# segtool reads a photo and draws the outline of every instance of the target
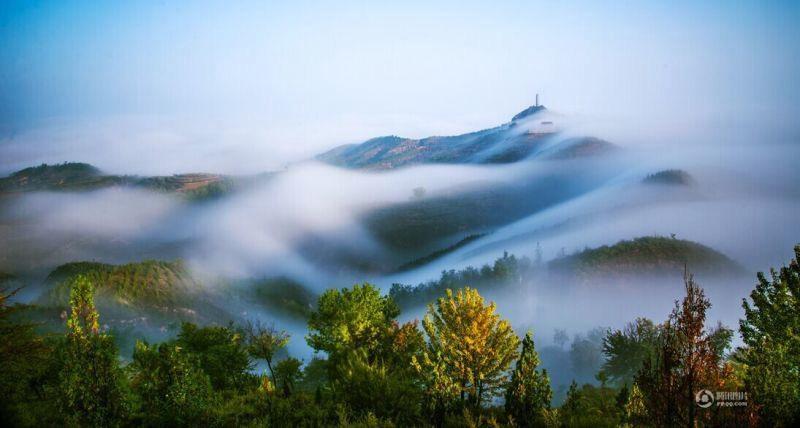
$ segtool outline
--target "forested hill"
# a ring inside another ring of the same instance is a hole
[[[725,255],[711,248],[693,241],[663,237],[640,237],[632,240],[624,240],[610,246],[606,245],[593,249],[587,249],[575,254],[558,258],[549,263],[549,270],[553,272],[589,278],[606,277],[614,277],[643,274],[648,275],[659,275],[682,274],[684,270],[703,275],[732,275],[744,273],[743,267]]]
[[[182,260],[170,261],[146,260],[119,265],[85,261],[69,263],[57,267],[45,278],[43,291],[36,302],[44,316],[41,321],[52,323],[61,311],[67,306],[72,285],[78,276],[82,275],[95,285],[98,306],[109,316],[103,321],[113,327],[123,325],[129,328],[151,325],[156,322],[164,326],[184,321],[225,323],[240,318],[237,310],[219,304],[220,301],[240,300],[264,309],[279,316],[305,320],[312,308],[317,295],[302,285],[287,278],[268,278],[233,281],[218,278],[201,282],[195,278]]]
[[[84,191],[119,186],[129,186],[182,195],[189,199],[204,199],[223,195],[231,191],[242,180],[217,174],[197,173],[146,177],[123,175],[104,174],[101,170],[89,164],[76,162],[66,162],[59,164],[45,164],[20,170],[4,178],[0,178],[0,196],[24,192],[39,191]]]
[[[167,262],[163,261],[148,260],[140,262],[116,265],[93,262],[75,262],[62,265],[53,270],[45,280],[47,290],[40,299],[40,304],[48,306],[65,306],[68,301],[71,281],[78,275],[84,275],[97,286],[99,296],[110,297],[121,303],[128,305],[154,305],[177,304],[190,293],[199,291],[201,286],[192,278],[182,261]]]
[[[318,160],[334,165],[354,169],[385,170],[418,164],[450,164],[473,163],[479,164],[510,163],[534,156],[549,159],[560,159],[600,154],[613,150],[615,146],[603,140],[590,137],[564,139],[560,136],[559,127],[544,106],[536,105],[528,108],[514,116],[510,122],[493,128],[455,136],[435,136],[419,139],[388,136],[374,138],[360,144],[340,146],[317,156]]]

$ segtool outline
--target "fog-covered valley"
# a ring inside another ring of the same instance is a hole
[[[755,272],[784,264],[800,232],[794,223],[800,211],[799,172],[796,167],[800,149],[796,142],[762,141],[750,137],[725,140],[711,132],[685,142],[650,146],[635,143],[648,137],[610,143],[576,134],[564,117],[534,110],[533,114],[486,131],[438,140],[369,140],[364,150],[381,143],[380,151],[352,152],[361,159],[357,164],[328,165],[329,157],[299,162],[269,174],[225,178],[240,183],[210,197],[192,199],[177,191],[143,187],[126,178],[74,190],[65,179],[26,190],[35,177],[10,175],[0,202],[0,269],[27,285],[21,297],[34,301],[54,283],[44,278],[57,266],[82,260],[117,265],[147,260],[180,261],[195,285],[185,292],[207,294],[213,316],[192,315],[199,320],[218,322],[255,317],[279,322],[296,330],[290,350],[309,355],[302,338],[303,315],[274,309],[282,293],[301,293],[301,305],[309,306],[323,290],[369,281],[387,292],[393,283],[413,285],[437,279],[442,271],[490,264],[507,252],[518,257],[541,258],[542,271],[517,287],[485,290],[517,327],[540,330],[544,342],[556,327],[575,335],[597,327],[618,327],[639,316],[664,318],[682,290],[680,265],[693,269],[713,300],[712,317],[733,327],[740,313],[740,301],[752,286]],[[730,266],[706,266],[689,254],[671,254],[671,268],[649,273],[640,259],[618,278],[590,272],[579,277],[547,272],[548,263],[594,248],[640,237],[657,237],[697,242],[730,259]],[[402,166],[381,163],[395,154],[423,148],[431,143],[441,151],[455,143],[467,153],[524,153],[524,157],[491,162],[486,154],[440,161],[405,155]],[[267,294],[271,307],[250,297],[255,284],[265,287],[277,280],[291,282],[291,287]],[[408,311],[402,318],[421,318],[424,302]],[[536,128],[557,119],[559,129]]]

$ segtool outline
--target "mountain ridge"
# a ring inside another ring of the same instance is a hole
[[[350,169],[389,170],[419,164],[484,164],[513,163],[546,152],[551,153],[543,158],[555,160],[602,153],[616,148],[613,144],[594,137],[581,137],[559,140],[561,133],[559,128],[548,115],[549,111],[544,105],[533,105],[514,115],[510,121],[495,127],[453,136],[432,136],[419,139],[408,138],[392,135],[373,138],[360,143],[339,146],[318,155],[314,159],[333,165]],[[571,154],[557,155],[562,142],[571,150]],[[576,149],[575,145],[579,147],[588,146],[586,150]]]

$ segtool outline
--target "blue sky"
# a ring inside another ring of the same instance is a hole
[[[800,113],[800,7],[797,3],[763,1],[545,2],[367,2],[283,2],[141,1],[119,2],[57,1],[3,1],[0,14],[0,146],[30,131],[58,124],[79,127],[125,119],[126,127],[155,129],[164,124],[190,140],[202,137],[211,124],[231,130],[224,135],[249,135],[248,144],[273,150],[280,159],[326,147],[388,133],[415,137],[468,131],[501,123],[532,102],[537,91],[546,105],[561,112],[604,120],[667,123],[746,121],[778,123],[791,127]]]

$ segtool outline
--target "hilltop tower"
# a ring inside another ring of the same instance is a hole
[[[540,94],[536,93],[535,102],[535,106],[538,107],[539,105],[539,95]]]

